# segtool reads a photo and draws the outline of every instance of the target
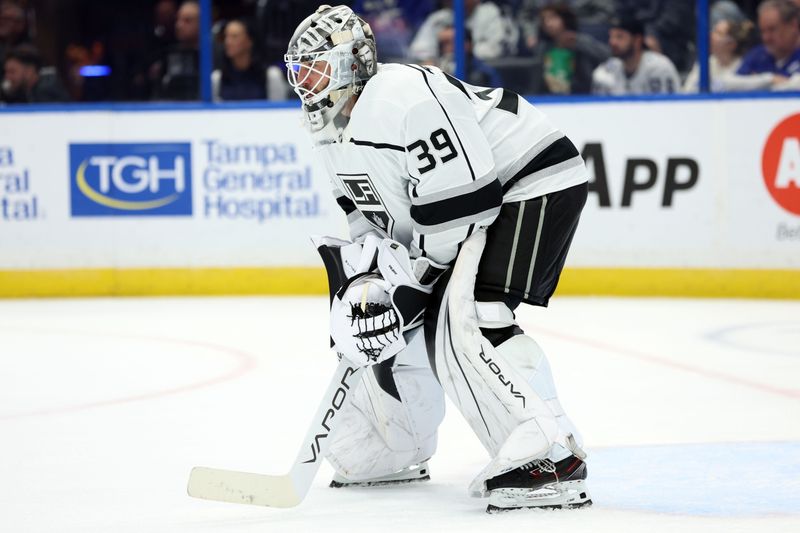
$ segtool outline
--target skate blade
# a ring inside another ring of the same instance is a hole
[[[330,488],[370,487],[392,486],[410,484],[431,480],[429,474],[421,477],[416,478],[392,480],[365,481],[361,482],[340,482],[336,480],[332,480],[329,485]]]
[[[592,502],[583,480],[578,480],[549,484],[534,490],[523,488],[502,488],[491,491],[489,501],[486,511],[489,514],[521,509],[572,509],[591,506]]]
[[[328,487],[334,488],[355,487],[368,487],[389,486],[427,481],[430,480],[430,476],[427,461],[421,463],[395,473],[369,480],[353,481],[337,475],[336,474]]]

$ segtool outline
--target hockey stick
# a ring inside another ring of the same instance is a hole
[[[193,497],[209,500],[283,508],[293,507],[302,502],[308,492],[321,463],[329,448],[331,436],[337,428],[339,417],[335,416],[348,404],[365,367],[355,367],[346,358],[342,358],[312,421],[296,459],[288,473],[284,475],[267,475],[201,467],[192,468],[188,485],[188,494]]]

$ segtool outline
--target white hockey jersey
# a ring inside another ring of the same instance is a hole
[[[626,74],[623,61],[618,58],[612,57],[597,67],[593,74],[592,93],[602,95],[651,94],[666,94],[675,93],[680,90],[680,79],[675,67],[667,57],[657,52],[645,50],[642,55],[638,68],[630,77]]]
[[[584,163],[575,146],[534,107],[514,93],[503,89],[487,89],[466,84],[433,67],[382,63],[376,75],[369,80],[354,107],[340,142],[321,142],[315,147],[330,175],[337,201],[347,214],[352,239],[372,230],[407,245],[413,257],[424,256],[445,265],[456,257],[459,245],[475,228],[490,225],[499,212],[501,204],[540,196],[586,182],[588,178]]]

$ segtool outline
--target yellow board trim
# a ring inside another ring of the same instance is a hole
[[[751,298],[788,299],[800,299],[800,270],[698,269],[624,269],[572,268],[563,271],[556,295],[652,296],[687,297]]]
[[[149,269],[103,269],[12,271],[0,271],[0,297],[35,297],[122,296],[201,295],[241,295],[262,294],[285,295],[310,295],[327,294],[327,279],[323,268],[207,268],[189,269],[153,268]]]
[[[189,295],[327,295],[327,281],[323,268],[150,268],[146,269],[103,269],[0,271],[0,298],[33,297],[129,296]],[[800,299],[800,270],[683,269],[624,269],[568,268],[563,272],[556,295],[648,296]]]

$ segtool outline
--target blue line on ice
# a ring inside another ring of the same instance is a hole
[[[766,442],[762,443],[727,443],[639,446],[590,450],[587,462],[589,470],[588,482],[595,504],[599,507],[687,515],[714,516],[759,516],[771,514],[800,515],[800,442]]]
[[[707,339],[725,346],[740,350],[756,353],[765,353],[789,356],[800,356],[800,322],[773,322],[740,324],[708,332],[703,336]]]

